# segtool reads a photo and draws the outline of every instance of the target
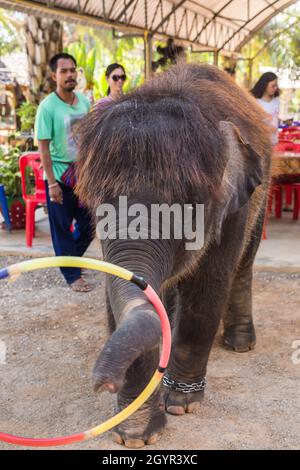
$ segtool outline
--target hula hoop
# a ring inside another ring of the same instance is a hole
[[[87,440],[97,436],[109,430],[122,422],[139,409],[155,390],[159,384],[163,376],[169,360],[171,347],[171,332],[168,317],[165,309],[157,294],[149,284],[141,277],[126,269],[107,262],[87,258],[75,257],[46,257],[22,262],[10,266],[6,268],[0,269],[0,280],[3,279],[20,275],[21,273],[49,267],[78,267],[96,270],[111,274],[132,282],[140,288],[156,310],[160,318],[162,331],[162,348],[161,355],[158,367],[148,384],[138,397],[128,406],[113,417],[103,423],[83,432],[66,436],[47,438],[32,438],[17,436],[0,432],[0,440],[8,443],[27,446],[37,447],[60,446],[68,444]]]

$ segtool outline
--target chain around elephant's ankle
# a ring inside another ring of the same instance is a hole
[[[177,382],[169,377],[166,373],[163,378],[163,385],[172,390],[184,393],[191,393],[195,392],[204,391],[206,386],[206,378],[204,377],[201,381],[196,383],[188,384],[181,382]]]

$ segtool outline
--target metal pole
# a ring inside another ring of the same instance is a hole
[[[214,65],[217,66],[218,66],[219,51],[217,50],[215,50],[214,53]]]
[[[144,69],[145,79],[146,80],[150,78],[152,74],[152,36],[148,31],[144,31],[144,57],[145,65]]]
[[[248,88],[251,89],[252,87],[252,80],[253,76],[252,78],[253,72],[253,59],[251,59],[253,58],[249,59],[248,64]]]

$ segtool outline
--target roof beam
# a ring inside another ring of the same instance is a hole
[[[157,3],[156,7],[152,20],[150,28],[152,30],[154,24],[158,11],[159,8],[162,9],[162,0],[158,0]],[[161,12],[161,17],[163,17],[163,15]]]
[[[88,4],[90,1],[91,0],[86,0],[86,1],[82,10],[84,13],[86,9],[88,5]]]
[[[174,5],[170,12],[164,17],[152,33],[153,34],[157,33],[158,31],[169,19],[187,0],[180,0],[180,1],[178,4]]]
[[[265,48],[269,46],[270,43],[272,43],[272,41],[288,30],[300,21],[300,19],[298,16],[295,21],[294,21],[286,27],[282,29],[282,28],[267,41],[265,43],[263,46],[251,59],[252,60],[256,59],[256,58]]]
[[[222,50],[224,47],[237,52],[269,21],[277,14],[298,1],[296,0],[286,1],[282,6],[282,0],[268,0],[260,11],[251,17],[251,0],[247,0],[245,4],[247,21],[243,24],[226,24],[222,20],[227,15],[224,11],[234,0],[225,0],[225,5],[216,12],[202,5],[205,0],[178,0],[170,6],[170,0],[157,0],[150,3],[155,5],[151,12],[151,18],[148,25],[144,24],[139,26],[131,23],[140,7],[143,12],[143,4],[150,5],[149,0],[112,0],[109,4],[109,11],[104,11],[98,16],[86,12],[92,3],[90,0],[76,0],[72,2],[60,2],[60,0],[0,0],[0,5],[6,8],[14,9],[32,14],[45,15],[65,21],[71,21],[96,27],[102,26],[119,28],[120,31],[135,32],[143,32],[148,29],[150,34],[155,34],[159,37],[165,37],[191,44],[197,40],[197,47],[204,46],[207,41],[207,48]],[[176,29],[173,35],[169,34],[169,25],[173,23],[176,14]],[[195,10],[194,5],[205,9],[205,13],[201,14]],[[99,0],[99,4],[105,5],[108,9],[108,0]],[[121,2],[121,12],[116,14],[116,6]],[[168,13],[162,11],[165,6],[169,4]],[[251,30],[251,26],[255,20],[259,23]],[[213,34],[220,45],[214,44]],[[220,34],[217,29],[223,24]],[[127,18],[124,18],[125,12],[128,12]],[[260,15],[266,16],[262,21]],[[76,9],[80,8],[80,14]],[[114,20],[113,14],[117,15]],[[156,14],[152,17],[154,10]],[[159,23],[156,27],[155,22]],[[64,6],[59,4],[68,4]]]
[[[128,8],[133,4],[135,0],[129,0],[129,1],[126,5],[126,0],[125,0],[124,5],[125,5],[123,9],[120,14],[119,14],[115,20],[116,21],[120,21],[125,13],[126,13]]]
[[[131,15],[129,19],[129,23],[130,23],[133,17],[137,7],[139,0],[136,0],[136,2],[134,6],[133,7]]]
[[[110,18],[115,6],[115,5],[117,1],[118,0],[114,0],[112,4],[107,17]]]
[[[267,4],[267,6],[261,10],[255,15],[248,20],[245,24],[239,28],[223,43],[221,47],[218,48],[219,53],[233,38],[239,34],[242,30],[246,26],[256,18],[262,14],[263,12],[267,10],[271,7],[275,5],[282,0],[274,0],[271,5],[269,4]],[[275,13],[273,12],[271,16],[272,17],[277,13]]]
[[[176,31],[175,32],[176,35],[180,35],[180,32],[182,28],[186,15],[187,13],[185,8],[183,11],[183,12],[180,22],[180,23]]]
[[[213,15],[211,19],[205,24],[201,30],[192,41],[195,42],[200,37],[203,32],[211,22],[214,22],[215,20],[225,8],[231,4],[234,0],[230,0],[226,2],[226,4],[215,13]]]
[[[280,13],[290,6],[297,3],[298,0],[291,0],[284,5],[276,9],[276,11],[272,13],[255,27],[244,40],[240,43],[236,49],[237,52],[239,52],[245,44],[251,40],[256,33],[260,30],[275,16],[279,13]]]

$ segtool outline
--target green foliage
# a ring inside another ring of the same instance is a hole
[[[98,77],[94,84],[94,98],[97,100],[106,95],[108,86],[105,76],[105,71],[108,65],[115,62],[119,63],[124,66],[128,78],[124,85],[124,92],[126,93],[143,83],[144,79],[144,69],[143,46],[143,41],[139,38],[125,38],[121,39],[114,39],[111,43],[111,49],[107,49],[103,47],[96,48],[97,50],[97,58],[96,77]]]
[[[9,12],[5,10],[0,8],[0,57],[4,55],[9,54],[16,51],[22,50],[22,35],[20,34],[22,26],[22,14],[14,12]]]
[[[87,53],[86,58],[86,63],[84,69],[88,88],[92,88],[92,87],[94,83],[94,76],[96,61],[96,50],[97,49],[93,48]]]
[[[11,37],[7,34],[5,32],[1,27],[0,30],[0,56],[5,56],[3,55],[9,54],[19,49],[20,49],[17,41],[15,38]]]
[[[99,100],[102,97],[106,96],[108,87],[107,82],[105,76],[105,71],[103,71],[98,81],[95,81],[94,86],[93,92],[94,94],[94,98],[95,100]]]
[[[21,105],[17,110],[17,115],[20,117],[21,121],[21,131],[25,132],[33,130],[34,126],[35,118],[38,105],[34,103],[29,102],[25,102],[21,104]]]
[[[19,160],[21,152],[17,147],[10,147],[7,153],[0,146],[0,183],[4,185],[7,197],[18,197],[22,196],[21,179],[21,174],[19,168]]]
[[[94,47],[87,51],[86,46],[84,42],[78,42],[74,42],[68,45],[65,49],[65,51],[72,55],[76,60],[78,67],[81,67],[84,71],[88,89],[92,89],[94,85],[94,75],[96,63],[96,50]]]
[[[262,66],[288,70],[290,77],[296,78],[300,76],[300,23],[297,17],[299,18],[299,7],[291,7],[284,12],[278,15],[265,26],[249,43],[245,45],[241,52],[243,57],[255,57],[252,72],[252,82],[255,83],[261,75],[260,67]],[[247,74],[247,61],[241,67],[242,73]]]
[[[213,52],[195,52],[197,51],[192,52],[191,48],[187,48],[186,51],[186,59],[188,63],[204,63],[213,64],[214,57]]]
[[[94,99],[97,100],[107,95],[108,86],[105,77],[105,70],[110,63],[118,62],[124,66],[128,79],[125,83],[124,88],[125,93],[142,83],[144,79],[144,70],[143,39],[131,37],[117,38],[113,36],[111,31],[106,29],[95,29],[89,28],[79,25],[65,25],[66,36],[69,37],[69,44],[65,47],[65,51],[73,55],[78,63],[78,66],[84,69],[87,82],[87,88],[93,89]]]

